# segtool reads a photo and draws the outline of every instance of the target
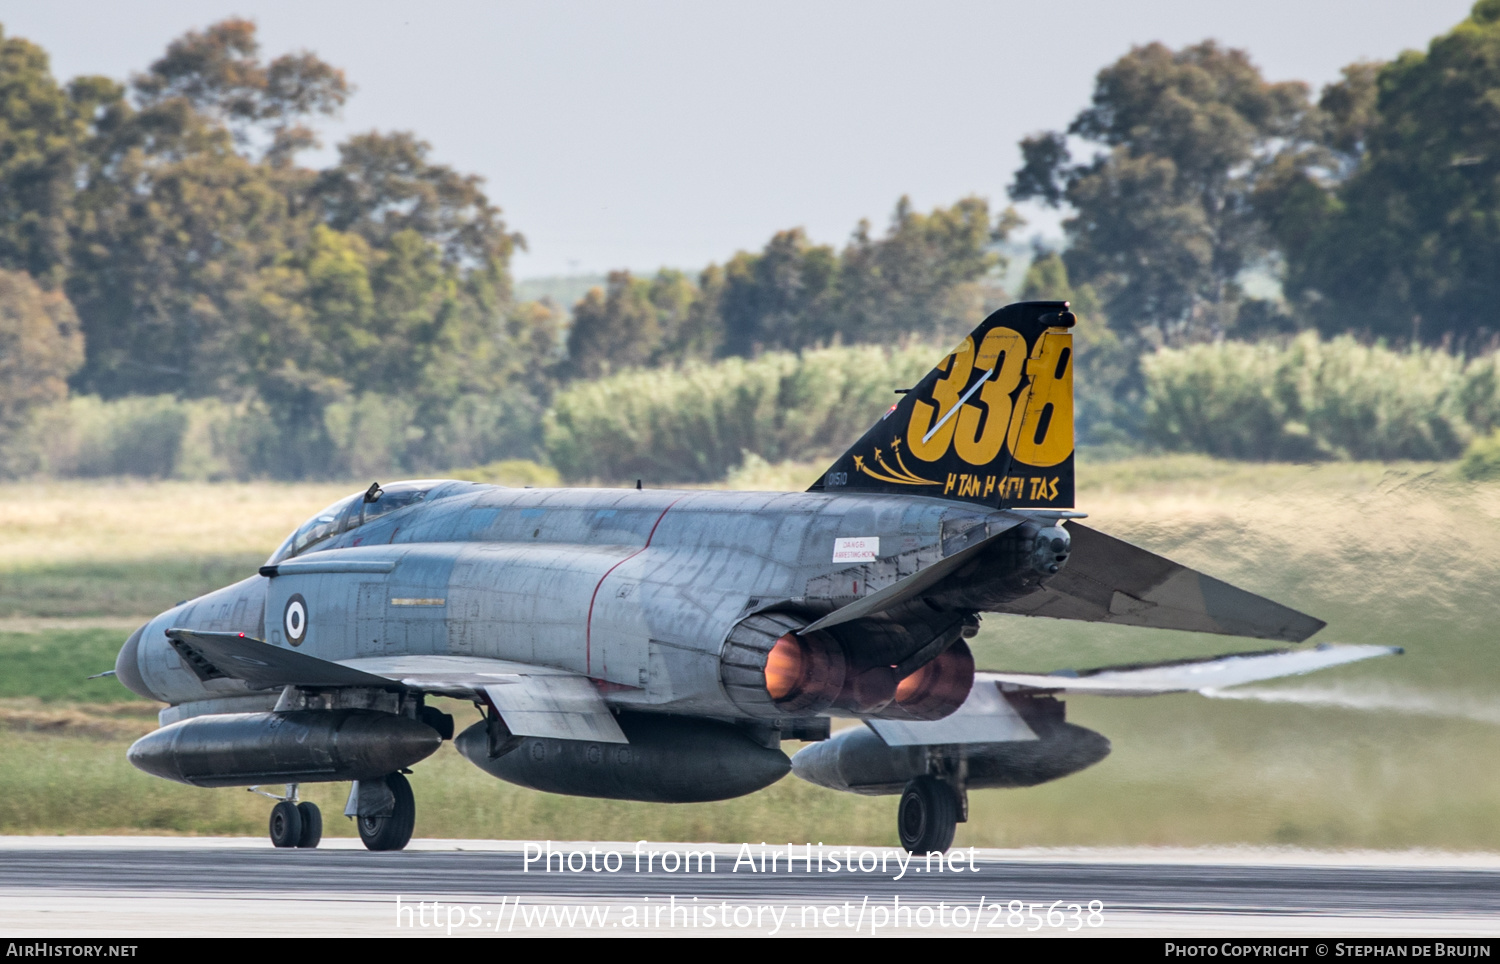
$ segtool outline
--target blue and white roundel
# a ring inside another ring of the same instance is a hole
[[[294,646],[300,645],[305,638],[308,624],[308,612],[305,600],[301,594],[294,594],[287,601],[283,617],[283,626],[290,644]]]

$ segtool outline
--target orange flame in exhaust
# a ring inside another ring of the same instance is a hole
[[[895,705],[909,717],[917,719],[941,719],[956,710],[967,698],[974,679],[974,660],[971,652],[963,640],[959,639],[939,656],[900,680],[896,687]]]
[[[789,633],[779,638],[768,654],[764,672],[767,692],[773,699],[780,700],[793,693],[802,681],[805,667],[804,648],[794,635]]]

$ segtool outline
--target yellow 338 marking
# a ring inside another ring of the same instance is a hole
[[[976,351],[972,338],[967,338],[937,366],[944,374],[933,387],[931,402],[915,400],[907,432],[907,449],[914,457],[930,463],[943,459],[951,448],[968,464],[982,466],[993,463],[1007,443],[1019,463],[1047,467],[1064,461],[1073,450],[1072,347],[1071,332],[1048,330],[1038,340],[1028,359],[1023,335],[1010,328],[997,327],[988,332]],[[973,387],[964,392],[976,368],[986,374],[975,399]],[[1010,395],[1020,386],[1021,390],[1013,413]],[[1023,375],[1031,376],[1023,387]],[[961,406],[953,418],[954,406]]]

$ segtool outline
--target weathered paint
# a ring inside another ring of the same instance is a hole
[[[452,654],[505,659],[564,669],[628,688],[609,695],[615,703],[733,717],[718,682],[717,656],[731,627],[750,612],[773,606],[793,607],[809,620],[878,590],[960,548],[962,534],[985,531],[986,522],[1014,525],[1007,513],[941,500],[876,496],[620,490],[519,490],[457,482],[440,484],[426,500],[345,533],[272,578],[256,576],[168,611],[147,624],[138,651],[142,678],[154,693],[174,704],[244,691],[237,681],[198,681],[165,642],[164,630],[173,626],[243,632],[277,645],[291,645],[282,618],[293,595],[305,600],[307,626],[298,650],[328,660],[399,654]],[[832,562],[836,539],[878,539],[884,555],[855,565]],[[890,661],[889,640],[872,633],[869,644],[879,660]],[[846,632],[845,645],[858,653],[861,626]],[[901,645],[926,643],[919,631]]]

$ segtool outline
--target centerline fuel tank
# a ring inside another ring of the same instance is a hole
[[[768,748],[751,737],[744,728],[718,721],[642,713],[621,713],[617,719],[630,744],[605,744],[589,741],[525,738],[503,754],[492,759],[484,720],[461,733],[454,744],[466,758],[493,776],[531,789],[579,796],[658,802],[703,802],[727,799],[755,792],[781,779],[790,769],[790,761],[779,748]]]

